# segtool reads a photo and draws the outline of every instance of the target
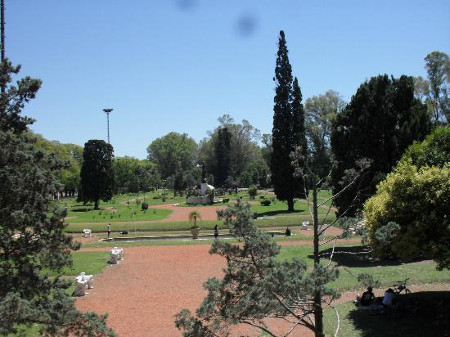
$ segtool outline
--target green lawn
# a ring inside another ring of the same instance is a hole
[[[353,253],[352,255],[346,254],[334,254],[332,265],[337,267],[340,271],[340,275],[338,279],[332,283],[330,283],[330,287],[341,290],[360,289],[361,287],[356,279],[359,273],[366,273],[372,275],[375,279],[380,281],[382,287],[391,287],[398,280],[409,278],[409,284],[432,282],[448,282],[450,279],[450,270],[437,271],[435,262],[428,261],[422,261],[407,263],[401,263],[397,261],[377,261],[369,259],[363,248],[356,243],[341,244],[337,250],[347,251]],[[294,246],[282,247],[281,252],[278,258],[281,260],[296,257],[304,260],[309,266],[313,266],[312,253],[313,249],[312,245]],[[321,249],[329,249],[332,245],[327,245]],[[322,261],[327,262],[324,258]]]
[[[77,251],[72,253],[73,265],[70,267],[66,267],[59,273],[53,273],[53,275],[76,276],[83,272],[87,274],[92,275],[100,274],[107,265],[109,258],[109,252],[87,252]]]

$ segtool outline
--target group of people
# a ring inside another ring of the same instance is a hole
[[[394,290],[390,288],[385,291],[383,297],[379,298],[375,297],[372,287],[368,287],[366,291],[360,297],[359,293],[354,301],[357,306],[366,307],[373,306],[379,308],[383,313],[387,309],[392,308],[395,299],[395,295]]]

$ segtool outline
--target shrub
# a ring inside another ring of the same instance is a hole
[[[381,182],[378,186],[376,195],[371,198],[366,202],[364,210],[369,236],[370,243],[377,255],[382,257],[392,255],[399,257],[405,261],[416,257],[433,257],[438,264],[438,269],[450,268],[450,251],[448,243],[450,242],[450,232],[448,214],[450,207],[450,165],[446,164],[443,168],[426,166],[420,169],[406,161],[400,163],[392,173],[388,175],[385,181]],[[390,242],[386,245],[383,241]]]
[[[248,188],[248,193],[251,199],[254,199],[256,197],[257,193],[257,187],[255,186],[250,186],[252,187]]]
[[[222,202],[224,203],[228,203],[229,202],[229,198],[224,198]]]
[[[148,203],[144,202],[141,204],[141,210],[145,210],[144,211],[148,209],[149,206]]]
[[[271,201],[267,199],[260,201],[260,204],[263,206],[269,206],[271,203]]]

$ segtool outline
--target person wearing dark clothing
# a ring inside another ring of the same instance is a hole
[[[214,237],[217,238],[219,236],[218,225],[215,225],[214,230]]]
[[[292,234],[290,229],[288,226],[285,231],[285,235],[287,236],[291,236],[291,234]]]

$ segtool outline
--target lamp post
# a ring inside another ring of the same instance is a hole
[[[111,108],[106,108],[102,110],[106,113],[107,117],[107,136],[108,144],[110,144],[110,139],[109,122],[109,114],[114,110]]]

